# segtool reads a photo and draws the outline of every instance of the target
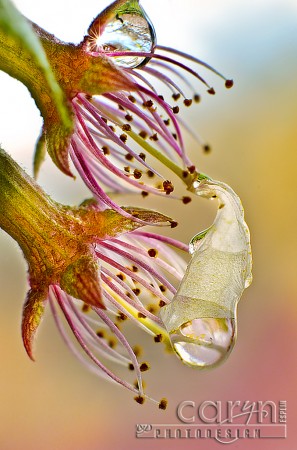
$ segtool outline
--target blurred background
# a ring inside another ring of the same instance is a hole
[[[297,226],[296,200],[297,134],[297,5],[296,0],[171,0],[142,0],[143,5],[154,23],[160,44],[169,45],[198,56],[234,80],[234,88],[227,92],[221,80],[208,73],[202,72],[216,89],[217,96],[208,96],[202,85],[196,87],[202,96],[202,103],[185,111],[187,121],[212,145],[212,153],[205,155],[193,141],[188,141],[189,153],[202,171],[231,185],[241,197],[251,231],[254,262],[254,280],[239,305],[239,330],[237,343],[230,358],[223,366],[208,372],[199,372],[182,365],[174,355],[165,354],[162,345],[157,345],[142,332],[125,326],[131,343],[141,343],[152,368],[145,376],[149,392],[154,398],[168,397],[169,408],[164,412],[148,402],[143,406],[136,404],[129,392],[101,380],[86,371],[69,353],[62,341],[48,313],[37,338],[36,364],[28,359],[22,346],[20,331],[21,308],[27,288],[26,269],[20,250],[13,240],[0,231],[0,301],[1,307],[0,330],[0,450],[110,450],[152,448],[172,449],[193,448],[212,449],[220,445],[213,441],[139,440],[135,438],[136,423],[177,423],[176,408],[182,400],[192,400],[198,405],[205,400],[222,401],[235,400],[288,400],[288,438],[284,440],[241,440],[232,445],[237,449],[295,449],[297,354],[296,350],[297,288],[296,278]],[[0,73],[0,143],[28,172],[32,174],[32,151],[41,126],[41,118],[30,95],[20,83]],[[62,1],[40,2],[36,0],[17,0],[16,4],[24,15],[65,41],[79,42],[93,17],[108,4],[108,0]],[[194,234],[210,225],[215,213],[215,205],[197,197],[189,206],[167,201],[164,209],[181,223],[171,235],[187,242]],[[39,180],[45,190],[62,203],[79,203],[89,194],[81,182],[66,179],[47,158]],[[160,200],[147,204],[151,207],[164,208]]]

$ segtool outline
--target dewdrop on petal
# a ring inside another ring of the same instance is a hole
[[[136,52],[152,52],[156,43],[156,36],[154,28],[146,13],[136,0],[124,1],[115,2],[103,11],[98,18],[95,19],[88,30],[89,36],[88,40],[89,50],[101,52],[127,51]],[[150,59],[145,57],[135,56],[130,57],[126,55],[125,57],[115,57],[114,62],[118,65],[125,68],[135,68],[143,65]]]
[[[252,262],[249,230],[244,220],[244,212],[239,198],[229,186],[223,183],[213,180],[201,175],[193,184],[192,191],[198,195],[207,198],[217,198],[219,202],[218,210],[214,223],[206,230],[194,236],[190,243],[191,260],[177,292],[171,303],[161,309],[161,317],[168,331],[174,350],[184,363],[190,366],[202,369],[214,367],[224,361],[229,355],[234,345],[236,337],[236,312],[237,304],[245,288],[249,286],[252,280],[251,270]]]

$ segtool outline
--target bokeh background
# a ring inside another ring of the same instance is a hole
[[[210,372],[198,372],[182,365],[174,355],[165,354],[161,344],[157,345],[140,331],[127,327],[127,333],[132,343],[141,342],[152,368],[146,377],[149,392],[156,398],[168,396],[169,409],[164,413],[148,402],[143,406],[136,404],[129,393],[90,374],[70,355],[61,340],[48,313],[38,336],[36,364],[30,361],[23,350],[20,335],[21,310],[26,290],[26,268],[19,248],[4,232],[0,232],[0,450],[65,450],[176,449],[193,448],[214,449],[221,445],[215,442],[190,440],[142,441],[135,439],[135,424],[140,423],[177,423],[176,408],[180,401],[229,400],[288,400],[288,438],[284,440],[239,441],[232,445],[236,449],[296,449],[296,401],[297,357],[296,347],[297,329],[296,237],[297,97],[297,0],[160,0],[142,0],[143,4],[155,25],[160,43],[170,45],[199,56],[235,80],[232,91],[226,91],[221,80],[203,72],[215,87],[218,95],[209,97],[202,86],[196,86],[202,95],[202,103],[186,111],[189,122],[212,146],[212,152],[206,156],[192,141],[188,141],[189,151],[202,171],[230,184],[242,198],[252,236],[254,263],[254,281],[239,305],[239,331],[237,345],[226,364]],[[2,145],[31,174],[32,150],[41,125],[39,113],[25,88],[20,83],[0,73],[0,138]],[[91,20],[108,2],[104,0],[60,1],[17,0],[16,4],[24,14],[64,40],[79,42]],[[173,201],[166,204],[167,211],[181,223],[173,235],[186,241],[211,223],[215,210],[214,205],[202,199],[196,199],[187,207]],[[48,158],[41,172],[40,183],[56,200],[67,203],[78,203],[89,194],[79,181],[74,182],[61,176]],[[152,204],[157,208],[164,208],[159,201]]]

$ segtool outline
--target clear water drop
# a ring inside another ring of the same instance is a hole
[[[197,250],[200,244],[202,239],[206,236],[206,234],[210,231],[211,227],[208,228],[200,232],[194,236],[191,240],[189,244],[189,253],[192,254]]]
[[[223,362],[229,355],[235,343],[236,333],[236,323],[235,319],[219,318],[197,318],[181,325],[178,330],[170,333],[170,337],[172,345],[176,353],[185,364],[195,368],[201,369],[214,367]]]
[[[100,20],[100,16],[94,21],[89,30],[88,47],[89,51],[115,52],[119,51],[132,52],[152,52],[156,44],[156,36],[154,28],[149,18],[146,13],[137,1],[129,0],[125,5],[115,8],[110,12],[103,11],[102,16],[102,20]],[[150,58],[134,56],[117,56],[112,59],[118,65],[125,68],[134,68],[142,66],[148,62]]]

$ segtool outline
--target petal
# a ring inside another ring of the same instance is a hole
[[[25,304],[24,303],[22,322],[22,337],[25,348],[28,355],[32,360],[34,360],[32,347],[35,334],[38,327],[41,321],[44,312],[45,304],[47,297],[47,290],[41,291],[32,289],[28,292]]]

